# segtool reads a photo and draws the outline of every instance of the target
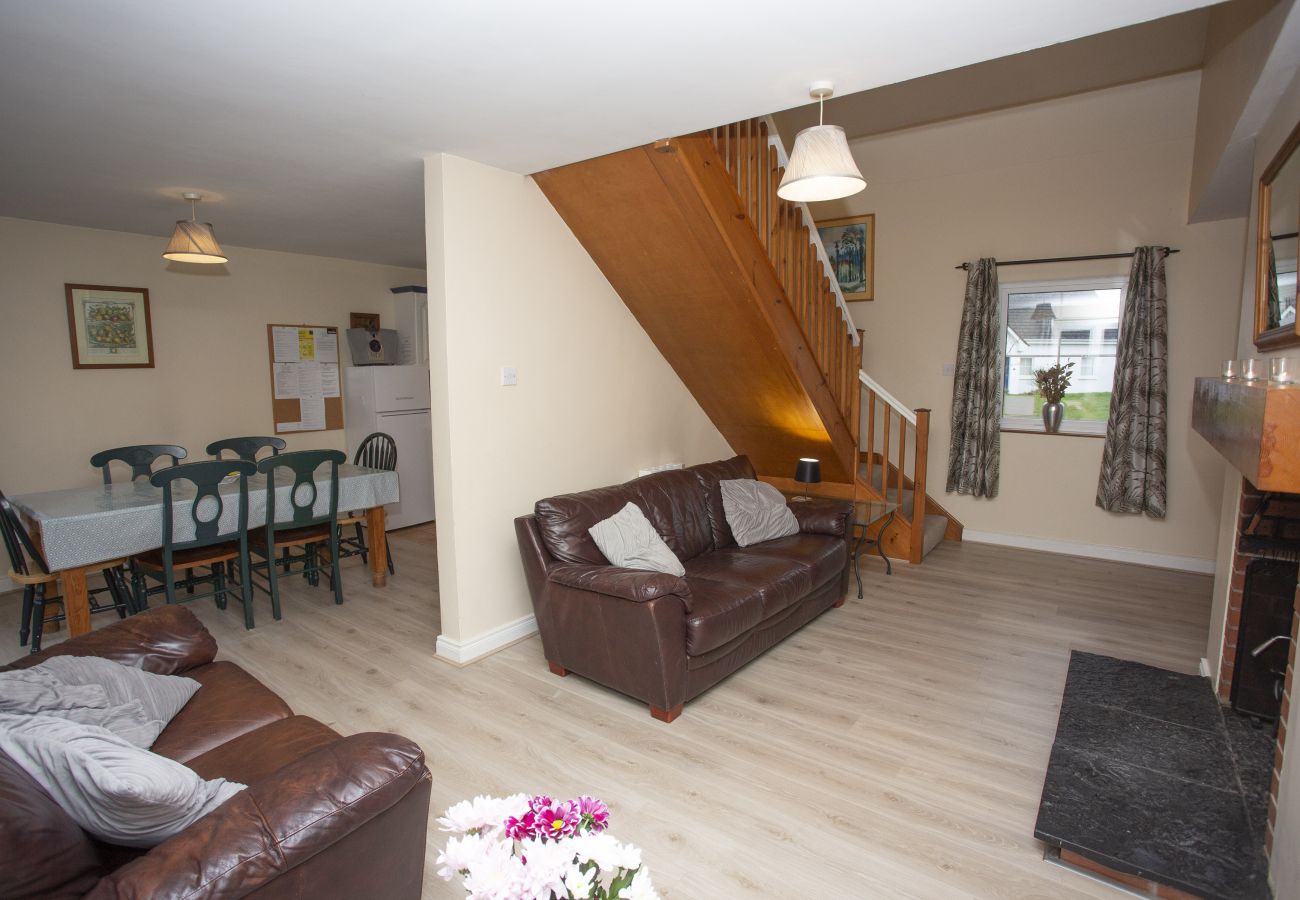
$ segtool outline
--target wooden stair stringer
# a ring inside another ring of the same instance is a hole
[[[535,174],[535,181],[708,416],[735,450],[749,455],[760,475],[788,477],[798,456],[821,457],[825,481],[852,484],[857,468],[856,439],[834,402],[757,233],[741,209],[730,178],[707,135],[694,135],[672,141],[673,153],[642,147]]]

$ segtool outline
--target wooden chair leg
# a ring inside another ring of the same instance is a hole
[[[211,567],[214,590],[213,599],[218,609],[225,610],[228,604],[227,599],[227,585],[225,575],[225,567],[224,563],[219,563]]]
[[[362,524],[359,522],[355,524],[356,538],[358,543],[359,551],[364,563],[368,564],[368,548],[366,543]]]
[[[560,677],[566,677],[570,671],[554,662],[548,661],[548,667],[551,672]]]
[[[40,584],[34,586],[34,594],[32,612],[31,637],[31,647],[30,652],[34,654],[40,652],[44,626],[45,608],[45,595],[46,585]]]
[[[250,631],[254,626],[254,616],[252,600],[250,561],[246,551],[243,551],[238,561],[239,567],[239,581],[241,592],[241,598],[244,610],[245,626]],[[232,567],[235,561],[231,561]]]
[[[281,612],[277,571],[277,562],[274,557],[274,551],[273,549],[268,553],[267,564],[267,574],[270,590],[273,618],[277,621],[281,619]]]
[[[26,646],[28,642],[31,632],[33,601],[35,590],[33,585],[26,585],[23,590],[21,619],[20,624],[20,646]]]
[[[650,706],[650,713],[653,718],[666,723],[670,723],[676,719],[681,713],[683,709],[683,704],[679,704],[670,709],[666,710],[657,707],[652,704]]]
[[[389,536],[385,535],[385,539],[387,552],[387,567],[390,575],[395,575],[395,569],[391,541],[387,540]]]
[[[340,568],[340,555],[338,543],[339,537],[337,525],[331,525],[330,537],[328,550],[330,557],[331,572],[330,576],[336,605],[340,605],[344,602]]]

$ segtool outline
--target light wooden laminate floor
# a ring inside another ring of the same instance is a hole
[[[392,729],[421,743],[434,777],[432,815],[473,794],[533,791],[562,796],[591,793],[610,803],[614,835],[640,846],[663,896],[671,898],[1108,898],[1117,892],[1043,862],[1032,831],[1071,647],[1194,673],[1207,631],[1211,584],[1209,577],[974,544],[943,544],[919,567],[897,565],[889,578],[878,560],[863,561],[866,598],[826,614],[695,701],[671,726],[652,720],[644,706],[572,675],[562,680],[548,673],[536,636],[461,670],[433,658],[438,621],[433,532],[431,525],[394,535],[398,573],[385,589],[373,589],[359,559],[346,562],[344,606],[333,606],[327,588],[309,589],[298,578],[285,593],[283,621],[273,622],[265,596],[258,595],[258,628],[247,633],[234,603],[223,613],[204,600],[193,607],[219,640],[221,652],[273,686],[298,712],[319,718],[342,732]],[[434,861],[444,836],[430,826],[425,897],[464,896],[436,877]],[[17,593],[0,598],[0,621],[16,652]],[[116,620],[96,615],[96,627]]]

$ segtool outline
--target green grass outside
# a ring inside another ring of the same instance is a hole
[[[1065,418],[1080,421],[1087,420],[1108,421],[1111,392],[1068,393],[1063,399],[1065,410]],[[1040,395],[1034,394],[1034,416],[1040,416],[1045,401]],[[1024,395],[1007,395],[1011,396],[1026,396]]]

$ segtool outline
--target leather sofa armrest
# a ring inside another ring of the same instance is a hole
[[[157,674],[179,674],[212,662],[217,652],[217,642],[191,611],[179,605],[167,605],[148,610],[98,630],[63,641],[37,654],[25,656],[10,663],[9,668],[24,668],[41,662],[53,656],[64,655],[100,657]]]
[[[413,742],[393,734],[365,733],[346,737],[310,753],[244,790],[179,834],[101,879],[87,898],[124,898],[219,896],[240,897],[253,892],[330,847],[398,803],[428,777],[423,752]],[[383,866],[385,862],[356,859],[356,866]],[[383,884],[383,872],[375,871],[374,884]]]
[[[691,610],[691,596],[689,587],[684,578],[671,574],[610,566],[566,564],[553,567],[549,573],[549,579],[553,582],[567,587],[609,595],[632,601],[643,602],[671,594],[681,597],[687,611]]]
[[[825,498],[813,498],[802,501],[789,501],[788,505],[798,521],[801,533],[810,534],[823,534],[842,538],[848,533],[853,507],[850,501]]]

